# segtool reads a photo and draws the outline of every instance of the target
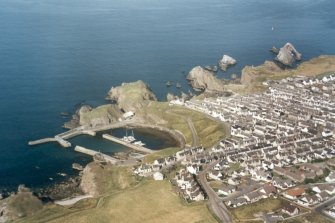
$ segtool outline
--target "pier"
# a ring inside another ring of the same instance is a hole
[[[42,144],[50,142],[58,142],[61,146],[66,148],[71,147],[71,143],[67,141],[60,137],[56,136],[53,138],[46,138],[38,140],[33,141],[29,141],[28,144],[29,145],[35,145]]]
[[[74,150],[81,153],[92,156],[92,157],[98,154],[101,154],[106,161],[111,163],[114,164],[118,163],[120,160],[117,159],[110,156],[97,151],[85,148],[80,146],[76,146]]]
[[[96,136],[96,132],[91,130],[86,130],[82,127],[78,127],[80,128],[73,129],[63,133],[59,134],[52,138],[46,138],[33,141],[29,141],[28,144],[29,145],[34,146],[32,145],[37,145],[46,143],[51,142],[58,142],[61,146],[66,148],[71,147],[71,143],[65,139],[69,139],[76,136],[84,134],[92,136]]]
[[[144,147],[142,146],[135,145],[129,142],[124,141],[116,137],[112,136],[108,134],[103,134],[102,136],[103,138],[114,142],[125,146],[132,149],[142,152],[147,153],[153,153],[156,152],[152,150]]]

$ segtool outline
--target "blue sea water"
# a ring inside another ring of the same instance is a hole
[[[184,76],[193,66],[216,64],[223,54],[231,55],[238,60],[238,64],[221,76],[228,77],[233,73],[238,73],[246,65],[258,65],[273,57],[268,50],[273,46],[281,46],[288,41],[292,42],[303,55],[304,60],[323,54],[335,54],[335,15],[333,11],[335,7],[335,1],[328,0],[155,0],[0,0],[0,189],[11,188],[23,183],[31,187],[40,187],[51,183],[48,177],[52,177],[57,181],[62,179],[56,172],[75,173],[70,167],[73,162],[87,163],[91,158],[76,153],[71,149],[64,149],[55,144],[48,144],[35,147],[27,147],[28,140],[51,136],[63,131],[61,127],[65,120],[59,114],[64,111],[73,111],[74,105],[84,101],[92,105],[104,104],[104,98],[111,86],[116,86],[121,83],[141,79],[148,83],[160,99],[164,98],[167,92],[165,85],[166,80],[182,83],[184,92],[188,86]],[[97,149],[100,145],[104,150],[119,151],[126,149],[112,143],[103,142],[99,139],[76,138],[73,142],[87,144]]]

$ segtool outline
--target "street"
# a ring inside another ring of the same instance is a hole
[[[215,165],[219,162],[215,161],[208,165],[203,171],[199,172],[199,179],[200,183],[207,194],[209,201],[209,205],[211,209],[221,222],[229,223],[232,222],[228,210],[222,201],[216,193],[210,186],[207,181],[206,177],[206,173]]]

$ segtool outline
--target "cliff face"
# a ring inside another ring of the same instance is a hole
[[[241,83],[245,85],[251,85],[255,83],[259,83],[264,81],[268,79],[279,79],[284,78],[290,76],[298,75],[313,76],[324,73],[329,72],[335,72],[335,56],[328,56],[324,55],[310,60],[302,63],[295,69],[281,69],[278,65],[273,62],[269,61],[265,61],[265,63],[256,67],[252,66],[247,66],[243,68],[241,76]]]
[[[94,196],[98,196],[97,186],[95,180],[95,173],[92,166],[95,165],[91,163],[91,164],[86,165],[86,167],[84,168],[81,180],[80,187],[85,194],[88,194]]]
[[[78,113],[79,117],[79,124],[82,125],[89,125],[94,127],[96,126],[107,125],[118,120],[122,115],[121,111],[119,109],[116,105],[108,104],[107,105],[103,105],[93,109],[83,109],[81,108]]]
[[[224,87],[223,82],[214,76],[214,73],[205,69],[200,66],[197,66],[192,69],[189,73],[187,77],[187,78],[190,82],[191,86],[192,84],[193,89],[202,91],[203,90],[210,92],[222,92],[224,91]]]
[[[265,63],[259,66],[253,67],[255,66],[247,66],[242,69],[241,79],[241,83],[247,85],[251,84],[257,81],[261,78],[267,76],[275,75],[277,73],[282,71],[282,69],[272,61],[265,61]]]
[[[110,100],[115,101],[119,108],[125,111],[131,111],[136,112],[137,110],[142,108],[144,104],[144,102],[150,100],[157,101],[156,97],[148,85],[147,85],[142,81],[140,80],[135,82],[129,83],[124,83],[120,86],[111,88],[106,99]]]

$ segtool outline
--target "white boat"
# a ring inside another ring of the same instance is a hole
[[[132,142],[136,140],[133,136],[124,136],[122,139],[123,141],[131,143]]]
[[[135,139],[133,131],[132,130],[132,135],[128,136],[128,132],[126,130],[126,136],[123,137],[122,140],[130,143],[135,141],[137,139]]]
[[[145,146],[145,143],[144,143],[140,141],[136,141],[132,144],[139,146]]]

